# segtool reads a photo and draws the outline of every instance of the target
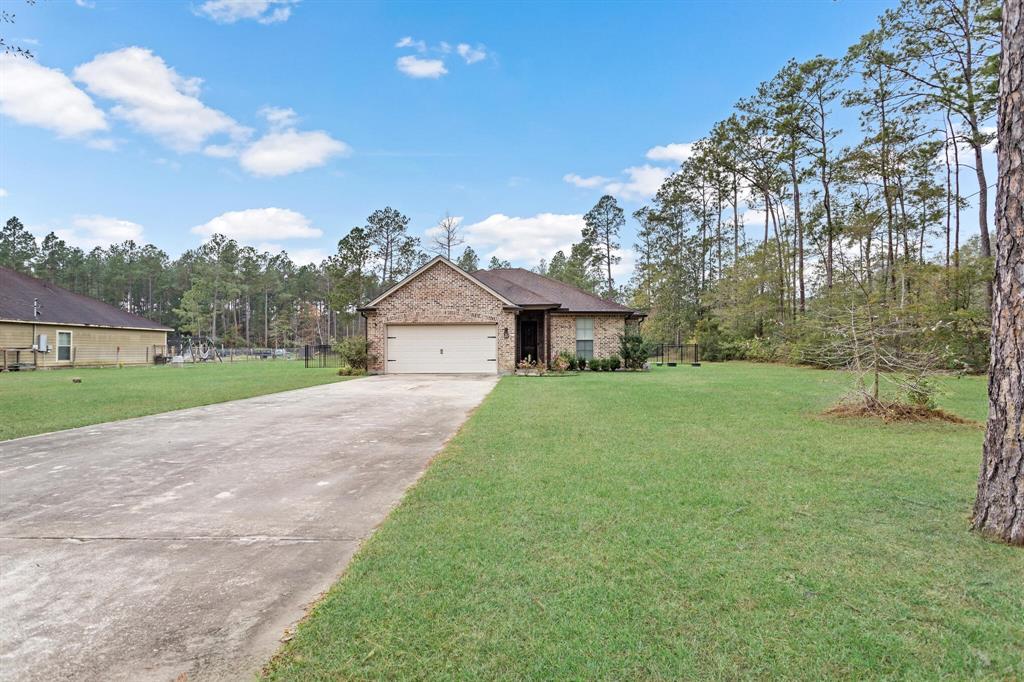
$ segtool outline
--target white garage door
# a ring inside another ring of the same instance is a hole
[[[444,325],[388,325],[386,373],[497,373],[496,336],[496,325],[466,324]]]

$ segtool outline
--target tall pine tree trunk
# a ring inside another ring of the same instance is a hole
[[[1024,200],[1024,0],[1007,0],[1004,4],[998,128],[998,160],[999,174],[996,196],[996,268],[993,286],[991,349],[989,373],[989,415],[972,525],[977,531],[1013,544],[1024,545],[1024,375]]]
[[[954,200],[953,204],[955,229],[954,230],[954,239],[953,254],[954,268],[958,269],[960,264],[959,254],[960,234],[960,204],[961,200],[960,191],[960,169],[958,140],[956,130],[952,129],[953,137],[954,169]]]
[[[948,271],[951,260],[951,231],[952,199],[952,186],[951,165],[949,155],[949,147],[950,141],[948,124],[949,125],[951,118],[949,110],[947,108],[946,115],[947,126],[944,130],[945,143],[944,146],[944,155],[946,174],[946,205],[945,228],[945,266]]]
[[[971,135],[969,142],[974,152],[976,175],[979,187],[978,204],[981,256],[988,258],[992,256],[988,225],[988,186],[982,158],[982,146],[979,139],[980,131],[976,105],[976,98],[973,79],[974,73],[972,39],[969,18],[971,16],[969,0],[963,0],[961,14],[966,42],[966,48],[964,52],[964,82],[966,87],[968,119]],[[993,290],[993,282],[986,282],[986,307],[991,309]]]
[[[738,212],[738,181],[736,172],[734,171],[732,176],[733,178],[733,206],[734,254],[733,262],[734,266],[738,262],[739,254],[739,236],[740,230]]]
[[[830,180],[828,176],[828,154],[826,116],[823,102],[819,99],[818,105],[820,121],[820,142],[821,146],[820,175],[823,192],[823,202],[825,211],[827,238],[827,247],[825,267],[826,271],[826,287],[830,292],[833,286],[834,258],[834,233],[830,189]]]
[[[894,221],[892,201],[889,183],[888,152],[887,142],[888,134],[885,103],[884,98],[880,105],[880,140],[881,144],[880,161],[880,172],[886,212],[887,232],[887,286],[889,296],[894,296],[896,283],[895,275],[894,230]],[[878,82],[883,82],[880,74]],[[878,71],[881,75],[881,65]]]
[[[806,309],[804,247],[804,242],[800,200],[799,178],[797,172],[795,154],[790,164],[791,176],[793,188],[794,218],[796,230],[796,256],[798,263],[795,269],[799,288],[799,310],[802,314]]]

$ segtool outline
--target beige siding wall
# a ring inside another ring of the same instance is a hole
[[[552,360],[556,357],[559,352],[576,353],[576,317],[590,318],[594,319],[594,358],[606,358],[614,354],[618,355],[620,347],[620,336],[625,330],[625,315],[619,315],[583,314],[579,315],[553,314],[551,320]]]
[[[504,303],[445,263],[438,262],[379,303],[376,311],[367,312],[367,335],[374,360],[370,371],[385,372],[387,324],[493,323],[497,325],[497,356],[499,373],[510,373],[514,370],[515,334],[515,314],[504,310]],[[508,329],[508,339],[503,335]]]
[[[99,366],[118,364],[145,364],[153,362],[154,351],[161,351],[166,345],[166,332],[162,331],[69,326],[42,324],[0,322],[0,348],[27,348],[32,346],[40,333],[47,335],[50,352],[38,354],[38,366],[46,368],[80,366]],[[71,361],[57,361],[57,331],[71,332]],[[22,352],[22,362],[32,362],[32,354]],[[7,359],[13,359],[10,352]]]

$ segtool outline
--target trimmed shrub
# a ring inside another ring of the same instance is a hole
[[[582,371],[587,369],[588,365],[588,361],[585,357],[581,356],[576,356],[577,368]]]
[[[591,371],[602,371],[604,362],[601,358],[592,358],[589,362],[589,367]]]
[[[369,352],[369,341],[363,337],[351,336],[343,339],[333,346],[347,366],[355,370],[367,370],[370,363],[374,358]]]
[[[564,360],[567,371],[575,371],[578,367],[578,362],[577,357],[573,354],[565,351],[561,351],[558,356],[558,359]]]
[[[651,354],[651,347],[640,334],[630,333],[620,335],[620,353],[622,365],[628,369],[642,369]]]
[[[622,365],[620,358],[616,355],[611,355],[607,361],[609,371],[614,371],[619,369]]]
[[[565,353],[561,353],[551,362],[551,367],[553,371],[561,373],[567,371],[571,365]]]

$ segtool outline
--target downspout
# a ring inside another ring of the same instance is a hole
[[[361,316],[364,321],[364,340],[368,346],[369,342],[368,335],[368,320],[366,315],[364,311],[359,311]],[[369,375],[369,368],[367,368],[367,372]]]
[[[551,363],[551,355],[550,332],[551,325],[550,324],[550,312],[546,310],[544,313],[545,325],[545,333],[544,340],[546,360],[547,367],[550,367]]]

